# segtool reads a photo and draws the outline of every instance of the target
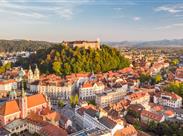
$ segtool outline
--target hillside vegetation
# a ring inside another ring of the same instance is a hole
[[[19,40],[0,40],[0,52],[10,52],[25,51],[36,51],[42,49],[46,49],[56,44],[48,42],[42,41],[35,41]]]
[[[88,49],[87,50],[83,48],[72,48],[60,45],[57,45],[53,47],[45,50],[40,50],[35,54],[31,55],[29,59],[25,60],[26,59],[20,59],[18,63],[18,64],[22,64],[24,67],[28,67],[29,64],[38,64],[39,67],[42,73],[55,73],[59,75],[66,75],[71,73],[88,72],[106,72],[106,71],[119,69],[130,66],[129,65],[129,60],[125,58],[115,48],[111,48],[105,45],[102,46],[100,50]]]

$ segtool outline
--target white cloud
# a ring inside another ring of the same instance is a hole
[[[176,27],[183,27],[183,23],[174,23],[176,24],[167,25],[165,26],[161,26],[154,29],[158,30],[169,29]]]
[[[65,0],[61,1],[53,0],[54,1],[44,0],[35,1],[32,3],[34,3],[33,5],[29,4],[32,2],[28,0],[22,0],[15,2],[14,0],[14,2],[10,0],[0,0],[0,14],[1,12],[6,13],[11,15],[24,16],[29,17],[37,19],[46,17],[47,16],[57,16],[66,19],[72,19],[73,16],[77,7],[83,4],[86,4],[94,0],[85,0],[69,1]],[[38,4],[35,2],[39,2]]]
[[[160,12],[160,11],[163,12],[172,13],[170,14],[182,13],[183,11],[183,4],[177,4],[173,5],[165,5],[155,8],[155,11]]]
[[[115,11],[117,11],[117,12],[122,10],[122,8],[118,7],[112,9]]]
[[[132,18],[134,21],[138,21],[141,20],[141,17],[136,16]]]

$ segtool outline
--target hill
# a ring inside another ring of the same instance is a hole
[[[34,41],[28,40],[30,41],[24,40],[0,40],[0,52],[10,52],[25,51],[36,51],[40,49],[46,49],[54,45],[56,44],[54,43],[53,43],[42,41]]]
[[[38,64],[39,67],[42,73],[55,73],[59,75],[66,75],[71,73],[88,72],[93,72],[91,71],[98,72],[105,72],[111,70],[122,69],[120,68],[128,67],[130,63],[128,59],[124,58],[117,49],[108,47],[109,46],[103,45],[100,50],[89,49],[79,48],[78,47],[74,48],[70,48],[66,46],[58,45],[55,46],[47,49],[41,50],[38,51],[37,54],[33,54],[26,60],[22,58],[18,61],[19,66],[21,63],[24,67],[28,67],[31,64]]]

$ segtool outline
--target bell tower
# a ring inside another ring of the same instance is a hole
[[[33,76],[33,70],[32,72],[31,66],[29,66],[28,77],[28,83],[30,83],[35,80],[33,80],[34,76],[33,78],[34,74]]]
[[[36,67],[34,71],[34,80],[39,80],[40,72],[37,65],[36,66]]]
[[[22,81],[22,88],[20,100],[21,114],[21,118],[23,119],[27,117],[27,98],[26,94],[24,90],[24,84]]]

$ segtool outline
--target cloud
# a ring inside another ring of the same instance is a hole
[[[141,17],[136,16],[132,18],[134,21],[138,21],[141,20]]]
[[[164,29],[170,29],[176,27],[183,27],[183,23],[177,23],[173,24],[164,26],[161,26],[154,29],[159,30],[164,30],[162,29],[166,30]]]
[[[34,1],[26,0],[22,0],[15,2],[14,0],[14,2],[10,0],[0,0],[0,12],[6,13],[9,15],[13,15],[29,17],[37,19],[44,18],[50,16],[55,16],[60,17],[64,19],[72,19],[73,15],[77,12],[75,11],[78,6],[89,3],[90,2],[94,0],[86,0],[68,1],[64,0],[60,1],[54,0],[53,1],[45,0]]]
[[[179,13],[183,13],[183,4],[177,4],[173,5],[165,5],[155,8],[155,11],[160,12],[165,12],[173,14]]]
[[[122,10],[122,8],[118,7],[112,9],[115,11],[117,11],[117,12]]]

